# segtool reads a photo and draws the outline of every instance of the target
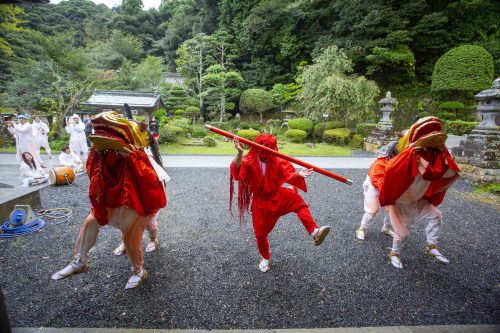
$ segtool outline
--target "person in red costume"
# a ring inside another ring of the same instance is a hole
[[[291,163],[267,152],[254,147],[243,158],[243,146],[236,138],[234,144],[237,150],[237,154],[230,166],[231,181],[230,198],[230,206],[232,205],[233,189],[233,180],[238,181],[238,206],[240,222],[243,218],[244,212],[248,211],[251,203],[251,213],[254,232],[261,258],[258,268],[263,272],[270,270],[270,249],[268,237],[280,217],[292,212],[296,213],[302,223],[313,239],[316,246],[321,244],[330,231],[330,226],[318,227],[311,214],[306,203],[298,193],[297,188],[305,192],[307,191],[305,180],[314,171],[310,169],[303,169],[297,172]],[[254,141],[259,144],[278,151],[276,138],[271,134],[259,134]],[[285,183],[291,184],[292,188],[281,187]]]
[[[131,145],[122,152],[108,150],[99,152],[92,147],[86,166],[90,181],[89,196],[91,203],[91,211],[80,230],[74,249],[74,260],[67,266],[53,275],[51,279],[58,280],[74,274],[88,271],[88,256],[90,249],[94,246],[100,227],[109,224],[121,230],[127,254],[132,264],[133,274],[129,279],[126,285],[126,289],[135,288],[147,277],[147,273],[143,266],[142,237],[147,224],[154,218],[159,209],[166,205],[166,198],[164,187],[145,152]]]
[[[397,268],[403,267],[400,255],[405,241],[409,235],[409,225],[421,221],[427,221],[425,253],[443,263],[449,263],[448,259],[442,255],[438,249],[437,244],[442,218],[441,213],[437,206],[443,201],[446,191],[459,176],[460,171],[444,144],[446,139],[446,134],[442,132],[442,123],[437,117],[428,117],[418,120],[400,141],[408,143],[398,156],[388,162],[385,169],[385,176],[381,183],[379,199],[381,206],[388,207],[390,219],[396,235],[393,240],[393,244],[389,256],[392,265]]]

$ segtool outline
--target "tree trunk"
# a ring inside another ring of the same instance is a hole
[[[221,111],[220,118],[220,122],[224,121],[223,120],[223,118],[225,111],[225,97],[226,97],[224,93],[222,93],[221,96],[221,108],[220,106]]]

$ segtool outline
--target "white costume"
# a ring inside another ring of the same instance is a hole
[[[20,171],[21,175],[20,178],[21,186],[24,187],[39,185],[48,181],[49,177],[45,175],[43,168],[36,164],[36,169],[33,169],[27,164],[23,161],[21,162]]]
[[[48,155],[52,158],[51,149],[49,145],[48,138],[48,134],[50,130],[46,123],[43,122],[39,120],[37,121],[35,120],[32,125],[34,133],[37,151],[38,155],[40,155],[40,148],[43,147]]]
[[[25,152],[29,152],[33,157],[36,162],[41,164],[43,163],[37,151],[36,146],[32,125],[27,122],[23,124],[13,124],[13,127],[8,127],[8,131],[16,138],[17,162],[23,162],[22,155]]]
[[[71,118],[75,120],[78,119],[78,121],[74,121],[65,127],[66,131],[70,134],[70,147],[73,152],[80,157],[82,153],[84,161],[88,154],[88,150],[87,141],[85,133],[85,124],[80,120],[79,116],[75,115]]]
[[[70,151],[70,153],[61,152],[59,156],[58,157],[60,164],[64,166],[69,166],[73,168],[76,172],[83,171],[83,164],[80,158],[72,151]]]

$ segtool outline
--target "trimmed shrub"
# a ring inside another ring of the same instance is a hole
[[[175,110],[174,114],[177,116],[184,116],[184,110],[180,109],[176,110]]]
[[[243,129],[253,129],[259,131],[261,130],[261,125],[258,123],[241,123],[240,126]]]
[[[288,120],[288,124],[291,129],[296,129],[304,131],[307,133],[312,129],[314,125],[312,120],[305,118],[296,118]]]
[[[169,125],[182,128],[184,131],[188,132],[192,125],[190,119],[189,119],[182,117],[177,116],[167,124]]]
[[[173,126],[168,124],[163,126],[159,129],[159,138],[158,140],[160,144],[167,143],[173,143],[178,141],[180,137],[184,134],[184,132],[183,128],[177,126]]]
[[[350,134],[350,130],[347,128],[338,128],[336,129],[326,130],[323,137],[324,137],[325,142],[340,145],[347,145],[349,142]]]
[[[262,89],[248,89],[241,94],[240,99],[239,106],[239,110],[244,113],[259,113],[261,123],[263,120],[263,113],[275,107],[272,96],[270,93]]]
[[[458,47],[453,48],[439,58],[435,65],[432,79],[431,90],[441,96],[448,96],[459,95],[466,97],[474,93],[490,87],[493,81],[494,71],[493,59],[490,53],[480,45],[463,45]]]
[[[296,129],[292,129],[285,132],[285,135],[291,142],[300,143],[304,142],[304,140],[307,136],[307,132],[303,131],[305,130]]]
[[[457,119],[457,115],[453,112],[449,112],[443,111],[444,112],[439,112],[436,116],[442,120],[455,120]]]
[[[243,129],[238,131],[237,135],[243,138],[250,140],[254,140],[257,135],[261,133],[260,132],[256,130],[252,129]]]
[[[208,136],[205,136],[203,139],[203,143],[207,146],[211,147],[215,147],[217,143],[216,144],[216,140],[212,137]]]
[[[444,121],[444,131],[449,134],[460,135],[470,134],[475,127],[480,123],[478,122],[469,122],[460,120],[456,120],[454,121]]]
[[[361,135],[357,134],[354,134],[350,140],[348,146],[354,148],[362,148],[364,143],[364,139]]]
[[[319,123],[314,126],[313,135],[316,137],[322,137],[323,133],[323,126],[326,126],[325,130],[340,128],[344,128],[345,126],[345,122],[341,121],[329,121],[325,123]]]
[[[356,132],[357,134],[362,136],[363,137],[367,137],[370,135],[377,125],[378,124],[370,123],[361,123],[356,126]]]
[[[465,107],[463,103],[454,101],[446,101],[448,102],[443,102],[438,105],[439,110],[440,109],[449,110],[457,110],[464,109]]]

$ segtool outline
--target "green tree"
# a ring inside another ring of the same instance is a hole
[[[442,96],[460,98],[466,98],[479,91],[490,87],[493,80],[494,68],[492,56],[483,47],[476,45],[463,45],[452,49],[443,55],[436,63],[432,78],[432,91]]]
[[[200,110],[203,110],[203,98],[202,93],[204,88],[203,85],[203,77],[207,68],[210,64],[208,53],[209,47],[209,37],[201,32],[191,39],[185,41],[177,51],[177,57],[175,61],[177,67],[177,71],[183,75],[189,88],[193,91],[195,96],[197,96]],[[207,118],[205,114],[203,118]]]
[[[335,119],[341,119],[347,122],[357,121],[365,118],[369,113],[374,103],[374,98],[379,94],[379,90],[375,82],[367,80],[363,77],[355,76],[350,76],[347,74],[352,72],[352,63],[343,50],[339,50],[335,45],[329,47],[318,57],[314,61],[313,65],[307,66],[303,73],[302,78],[303,89],[302,92],[302,98],[306,113],[309,118],[321,119],[321,114],[326,111]]]
[[[19,25],[22,21],[17,17],[21,14],[24,13],[22,9],[16,6],[5,4],[0,4],[0,54],[3,54],[5,56],[13,56],[14,53],[7,39],[6,34],[14,32],[22,31]]]
[[[224,120],[224,116],[226,112],[234,110],[236,105],[235,105],[234,100],[240,95],[241,91],[240,87],[243,82],[241,75],[235,71],[229,71],[222,66],[217,64],[209,67],[206,72],[208,73],[203,76],[203,82],[206,89],[203,93],[204,98],[207,99],[208,108],[218,111],[220,116],[219,121],[221,122]]]
[[[198,107],[192,106],[188,106],[184,111],[185,116],[188,117],[192,118],[193,124],[194,127],[196,121],[196,117],[200,114],[200,110]]]
[[[240,98],[239,109],[244,113],[258,113],[260,118],[260,123],[263,123],[263,113],[275,107],[272,97],[270,93],[262,89],[248,89],[241,94]]]
[[[141,63],[138,64],[135,70],[135,76],[138,83],[139,89],[146,91],[152,91],[157,92],[160,86],[164,80],[166,69],[162,57],[148,56],[143,59]]]

